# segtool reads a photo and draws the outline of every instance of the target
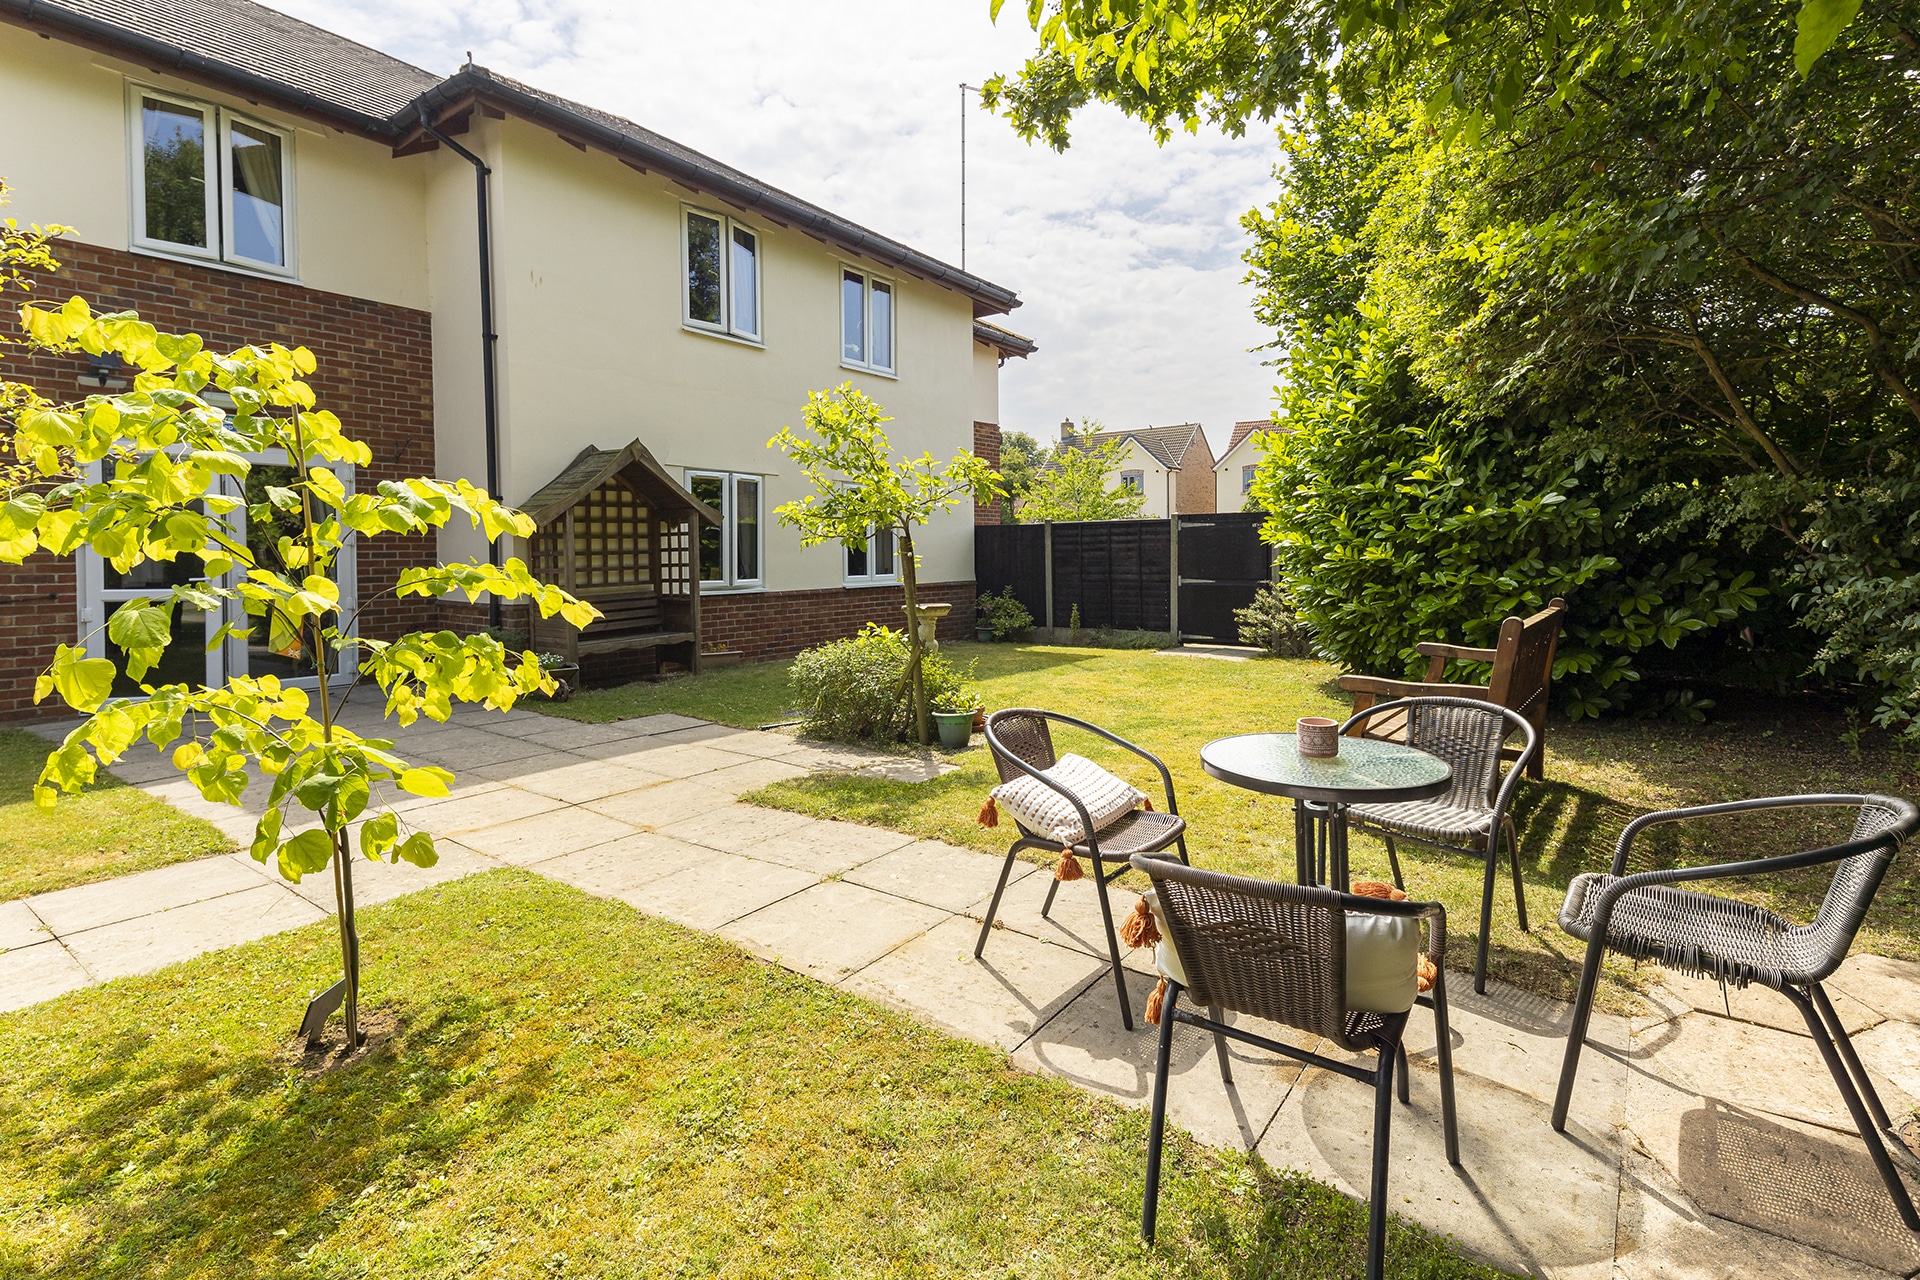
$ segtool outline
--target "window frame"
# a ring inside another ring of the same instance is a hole
[[[683,330],[764,348],[765,313],[764,300],[765,257],[765,234],[756,227],[717,210],[684,202],[680,205],[680,289]],[[693,317],[688,282],[691,270],[691,240],[689,232],[689,218],[692,214],[717,221],[720,227],[720,269],[719,292],[721,321],[717,324]],[[736,229],[753,237],[755,266],[753,297],[756,328],[750,331],[735,327],[733,265],[734,233]],[[712,475],[723,473],[700,470],[697,474]]]
[[[723,576],[718,581],[701,578],[697,535],[692,571],[701,593],[766,590],[766,550],[767,476],[762,473],[740,472],[705,468],[683,467],[682,483],[690,493],[698,479],[719,480],[721,487],[721,514],[720,539]],[[738,577],[736,564],[738,543],[737,480],[752,480],[757,485],[754,539],[759,575],[750,579]]]
[[[1257,464],[1243,464],[1241,468],[1241,494],[1245,495],[1250,493],[1257,471]]]
[[[294,131],[214,102],[196,99],[129,79],[126,83],[127,152],[130,202],[129,245],[135,251],[283,279],[298,279],[295,140]],[[205,159],[207,245],[200,247],[147,236],[144,128],[144,102],[148,98],[200,112],[210,154]],[[284,263],[276,264],[242,256],[234,249],[233,182],[229,152],[232,125],[237,122],[277,137],[281,145],[282,235]]]
[[[1144,496],[1144,470],[1124,470],[1119,473],[1119,483],[1122,488]]]
[[[859,576],[852,572],[851,559],[853,548],[846,543],[841,543],[842,557],[843,585],[849,587],[889,586],[901,584],[901,551],[896,530],[887,530],[892,542],[892,571],[883,574],[873,571],[878,559],[880,532],[875,526],[869,526],[865,552],[869,572]]]
[[[858,264],[841,261],[835,279],[836,303],[836,335],[841,367],[891,379],[899,378],[898,321],[900,292],[897,280],[874,272]],[[847,357],[845,349],[845,284],[849,274],[860,277],[862,334],[864,359],[857,361]],[[873,295],[875,284],[882,285],[891,301],[888,311],[887,343],[892,363],[883,366],[872,359],[874,347]]]

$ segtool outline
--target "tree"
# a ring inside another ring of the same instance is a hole
[[[878,532],[890,532],[897,540],[908,628],[909,662],[892,702],[910,692],[917,739],[924,747],[930,739],[919,616],[915,530],[938,513],[951,510],[965,498],[983,504],[1005,494],[998,475],[986,461],[963,449],[947,463],[937,463],[930,454],[895,461],[881,424],[891,420],[874,401],[847,382],[829,391],[810,393],[802,418],[810,439],[785,428],[768,442],[794,460],[815,491],[774,509],[780,522],[800,530],[802,547],[826,544],[863,545]]]
[[[1144,504],[1144,493],[1118,483],[1108,488],[1107,475],[1118,471],[1128,451],[1128,442],[1122,438],[1095,444],[1093,438],[1101,428],[1096,424],[1087,424],[1074,439],[1062,441],[1044,470],[1036,478],[1021,509],[1023,518],[1030,521],[1076,521],[1126,519],[1137,515]]]
[[[215,354],[194,334],[163,334],[131,312],[97,315],[77,296],[57,309],[25,304],[19,316],[30,349],[115,354],[137,370],[130,391],[56,405],[22,383],[6,383],[1,401],[16,460],[0,505],[0,562],[19,564],[39,551],[69,557],[89,547],[124,573],[145,561],[199,557],[207,577],[120,604],[103,626],[136,681],[150,673],[172,641],[175,608],[205,612],[237,598],[277,649],[324,655],[356,648],[363,653],[350,689],[369,679],[386,695],[386,710],[405,726],[422,715],[445,721],[455,700],[506,710],[522,694],[555,689],[530,651],[514,660],[492,636],[415,632],[389,642],[352,636],[354,615],[343,616],[334,567],[349,538],[428,532],[464,513],[490,537],[532,533],[532,521],[463,480],[382,481],[374,491],[349,495],[332,465],[368,465],[372,456],[317,399],[306,379],[318,366],[308,349],[271,344]],[[60,644],[36,684],[35,701],[54,695],[86,717],[49,756],[32,794],[43,808],[87,785],[143,737],[163,751],[209,801],[239,804],[255,768],[272,780],[268,807],[256,826],[249,852],[291,881],[332,868],[344,971],[341,987],[349,1052],[359,1044],[359,959],[353,907],[351,839],[369,860],[431,865],[437,856],[430,833],[404,831],[384,792],[445,796],[453,776],[441,768],[411,765],[387,741],[360,737],[338,724],[329,661],[317,661],[318,699],[271,676],[233,678],[221,687],[141,684],[139,698],[110,696],[120,668],[81,645]],[[597,612],[509,560],[506,565],[456,564],[404,569],[391,591],[398,596],[438,597],[454,591],[530,601],[583,627]],[[247,518],[286,525],[277,550],[285,571],[260,564],[225,517],[248,504],[219,491],[221,476],[246,481],[250,455],[283,448],[297,471],[291,484],[266,488]],[[0,287],[23,284],[20,268],[52,266],[41,232],[20,233],[9,224]],[[229,623],[211,637],[212,645],[252,631]],[[231,413],[209,402],[215,390],[231,400]]]
[[[1006,496],[1002,508],[1004,521],[1016,524],[1020,519],[1019,505],[1029,492],[1046,460],[1048,451],[1033,437],[1022,432],[1007,432],[1002,435],[999,471]]]

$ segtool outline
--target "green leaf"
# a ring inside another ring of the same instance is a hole
[[[392,811],[384,811],[361,825],[359,836],[361,850],[368,859],[376,860],[393,847],[397,839],[398,819]]]
[[[1861,7],[1861,0],[1804,0],[1798,15],[1794,52],[1797,73],[1804,78],[1814,64],[1834,43],[1842,31],[1857,15]]]
[[[127,654],[127,675],[137,680],[146,674],[160,659],[171,639],[172,601],[155,606],[148,598],[141,597],[126,601],[111,615],[108,625],[108,637]]]
[[[431,766],[405,769],[397,779],[397,785],[403,790],[415,795],[426,797],[443,797],[450,794],[449,787],[455,776],[447,770]]]
[[[437,863],[437,852],[431,835],[423,831],[417,831],[400,844],[394,855],[396,859],[420,867],[429,867]]]
[[[99,708],[110,694],[116,673],[115,664],[105,659],[87,659],[81,649],[60,645],[47,675],[53,690],[58,692],[63,700],[77,710],[90,713]],[[45,696],[38,681],[36,687],[36,702]]]
[[[282,825],[282,814],[278,808],[269,808],[258,821],[254,838],[248,851],[255,861],[264,864],[276,847]]]
[[[319,829],[310,829],[295,836],[280,847],[278,855],[278,865],[281,875],[290,881],[298,883],[303,875],[323,870],[334,852],[333,838],[326,831]]]

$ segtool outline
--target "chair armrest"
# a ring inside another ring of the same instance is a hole
[[[1160,774],[1167,803],[1169,813],[1177,816],[1177,803],[1169,769],[1160,758],[1143,748],[1099,726],[1074,717],[1055,712],[1036,712],[1049,719],[1072,725],[1112,743],[1150,762]],[[1082,809],[1083,822],[1087,816]],[[1015,761],[1025,768],[1024,762]]]
[[[1743,878],[1836,862],[1859,853],[1864,842],[1851,841],[1846,844],[1743,862],[1718,864],[1702,867],[1647,871],[1620,878],[1604,891],[1594,910],[1593,938],[1604,941],[1615,905],[1626,894],[1641,889],[1696,881]],[[1724,811],[1739,811],[1736,805],[1704,807]]]
[[[1861,806],[1871,798],[1859,795],[1820,794],[1761,798],[1672,809],[1645,814],[1629,823],[1617,841],[1611,872],[1615,876],[1624,876],[1633,840],[1643,831],[1651,827],[1699,818],[1787,808],[1833,806]],[[1723,864],[1729,866],[1743,866],[1749,864]]]
[[[1484,662],[1494,662],[1498,655],[1496,649],[1462,646],[1431,642],[1422,642],[1415,645],[1415,651],[1423,656],[1444,658],[1454,660]]]
[[[1421,696],[1447,696],[1470,697],[1484,701],[1489,688],[1475,685],[1403,681],[1371,676],[1348,674],[1337,678],[1338,687],[1346,691],[1370,693],[1393,699]]]

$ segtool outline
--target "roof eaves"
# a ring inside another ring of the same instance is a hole
[[[468,67],[425,92],[391,121],[397,128],[415,123],[423,111],[430,112],[471,92],[526,119],[606,151],[644,171],[653,170],[744,210],[757,211],[857,254],[970,296],[975,301],[975,315],[1006,313],[1022,303],[1013,291],[960,270],[777,190],[753,185],[718,163],[692,152],[680,154],[613,128],[560,101],[537,94],[477,67]]]
[[[382,140],[393,137],[396,129],[389,119],[355,110],[269,76],[250,72],[181,46],[41,0],[0,0],[0,20],[59,36],[63,39],[144,65],[153,70],[214,87],[224,88]]]
[[[994,348],[1003,356],[1024,358],[1037,351],[1037,344],[1031,339],[999,326],[976,319],[973,328],[973,336],[976,341]]]

